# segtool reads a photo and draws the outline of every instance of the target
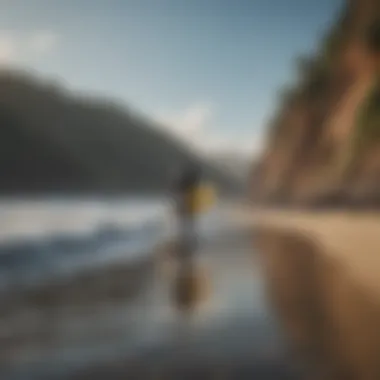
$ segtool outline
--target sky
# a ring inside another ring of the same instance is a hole
[[[266,123],[275,110],[278,91],[294,78],[294,61],[297,56],[312,52],[328,26],[332,21],[343,0],[102,0],[0,0],[0,64],[6,66],[19,66],[33,70],[47,77],[56,78],[71,89],[100,94],[121,100],[159,123],[159,127],[169,131],[203,152],[218,152],[230,150],[246,156],[256,154],[262,149]]]

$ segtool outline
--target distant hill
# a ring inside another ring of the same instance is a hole
[[[224,171],[197,156],[178,141],[163,132],[150,121],[130,110],[110,100],[76,95],[62,87],[21,72],[1,71],[0,76],[0,179],[0,194],[59,193],[94,193],[109,194],[129,192],[158,192],[167,190],[170,172],[175,164],[187,162],[199,162],[206,176],[215,181],[224,188],[234,188],[235,184],[231,177]]]

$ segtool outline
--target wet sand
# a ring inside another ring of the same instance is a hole
[[[377,296],[355,280],[338,259],[321,244],[311,240],[307,236],[279,228],[260,227],[256,232],[255,242],[260,252],[266,275],[267,292],[285,332],[293,346],[294,353],[306,366],[305,371],[315,379],[338,380],[374,380],[380,378],[380,301]]]
[[[241,231],[231,236],[222,236],[199,249],[197,265],[193,274],[200,282],[196,287],[197,296],[189,297],[194,303],[183,309],[176,301],[175,281],[177,274],[177,264],[173,259],[173,252],[166,251],[159,261],[157,271],[158,280],[165,290],[167,304],[161,300],[160,305],[171,317],[171,328],[162,341],[146,350],[135,353],[132,357],[110,361],[78,373],[76,379],[124,379],[248,379],[255,378],[265,380],[298,379],[294,365],[288,356],[287,347],[264,297],[258,257],[253,252],[251,231],[245,231],[243,235]]]
[[[301,234],[311,242],[316,242],[324,248],[325,253],[339,262],[341,266],[346,268],[348,274],[353,277],[354,281],[380,297],[380,217],[379,213],[361,212],[339,212],[335,211],[305,212],[255,209],[251,207],[238,207],[232,212],[233,218],[243,225],[254,227],[261,227],[276,228],[284,231]]]
[[[78,295],[78,301],[68,296],[66,303],[58,302],[56,308],[47,309],[42,305],[42,310],[54,310],[53,314],[42,319],[35,315],[33,325],[33,308],[29,308],[29,328],[21,328],[22,321],[12,330],[17,332],[17,339],[13,341],[13,348],[9,352],[10,344],[8,340],[2,340],[3,364],[12,364],[18,379],[134,379],[163,378],[167,379],[208,378],[282,380],[298,378],[283,335],[264,294],[262,274],[258,257],[253,250],[251,232],[237,230],[202,243],[198,251],[194,275],[200,281],[195,288],[198,295],[189,298],[192,303],[185,310],[176,303],[175,291],[176,263],[168,249],[155,256],[153,272],[144,277],[133,297],[118,290],[116,299],[111,301],[99,291],[91,287],[84,287],[83,279],[74,289],[74,293],[80,288],[93,289],[86,301]],[[121,287],[123,275],[128,276],[120,267],[120,272],[110,273],[110,278],[115,279],[115,289]],[[3,379],[11,378],[9,373],[3,372]],[[6,354],[11,351],[12,361],[7,360]],[[47,334],[45,340],[40,339],[40,332]]]
[[[6,329],[1,331],[2,365],[21,360],[23,369],[32,368],[28,375],[13,379],[184,379],[188,378],[211,379],[238,379],[375,380],[380,378],[380,306],[376,285],[380,283],[377,243],[380,239],[377,217],[372,215],[325,213],[312,214],[235,209],[230,215],[236,226],[235,231],[201,243],[194,272],[196,285],[188,307],[181,309],[175,300],[177,266],[173,245],[160,247],[149,262],[140,267],[116,266],[28,296],[24,293],[28,311],[24,319],[4,308],[0,320],[7,314],[17,334],[7,338]],[[33,310],[42,310],[42,316],[33,314]]]

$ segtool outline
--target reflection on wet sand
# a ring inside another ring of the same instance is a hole
[[[78,379],[204,379],[245,379],[278,380],[297,379],[284,351],[283,340],[277,333],[277,328],[267,310],[265,301],[262,296],[260,270],[256,263],[252,265],[251,234],[248,234],[240,245],[217,244],[203,247],[198,253],[195,266],[183,267],[184,272],[178,271],[178,261],[169,254],[160,256],[156,280],[152,289],[154,296],[148,300],[154,310],[167,313],[168,330],[163,332],[162,339],[153,338],[143,350],[137,350],[131,355],[119,355],[83,369],[71,378]],[[179,282],[183,285],[184,297],[179,297]],[[163,328],[158,324],[158,330]]]
[[[193,260],[181,262],[176,255],[176,245],[168,245],[163,255],[160,255],[157,261],[158,271],[163,280],[170,283],[168,291],[169,291],[172,304],[174,309],[180,313],[185,318],[190,317],[198,311],[199,307],[203,305],[209,301],[210,291],[210,278],[204,265],[200,265],[195,259]]]
[[[207,278],[204,273],[194,265],[190,265],[180,269],[173,284],[173,297],[175,305],[179,312],[182,312],[188,314],[194,312],[201,301],[206,299],[206,284]]]
[[[18,295],[23,297],[15,308],[0,317],[1,326],[7,329],[0,338],[1,355],[0,374],[1,379],[103,379],[145,379],[154,378],[179,379],[208,378],[279,380],[298,379],[288,358],[284,341],[263,294],[262,277],[257,255],[252,254],[251,233],[235,235],[231,233],[220,240],[216,239],[205,244],[197,251],[195,266],[183,267],[184,272],[179,271],[178,262],[168,251],[155,255],[156,260],[128,268],[119,266],[84,276],[70,282],[29,294],[26,290]]]
[[[260,251],[266,273],[268,295],[293,345],[296,357],[300,358],[307,363],[308,371],[322,379],[363,380],[380,379],[380,302],[374,296],[354,282],[342,265],[336,262],[313,241],[306,236],[294,235],[287,232],[265,229],[257,232],[255,242]]]

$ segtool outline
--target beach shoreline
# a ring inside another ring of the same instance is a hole
[[[232,212],[233,216],[239,223],[250,226],[252,230],[265,229],[275,229],[286,232],[301,234],[320,246],[325,255],[330,255],[346,268],[356,281],[372,291],[380,298],[380,213],[369,211],[357,211],[353,212],[344,210],[304,211],[287,209],[274,209],[239,206]]]

